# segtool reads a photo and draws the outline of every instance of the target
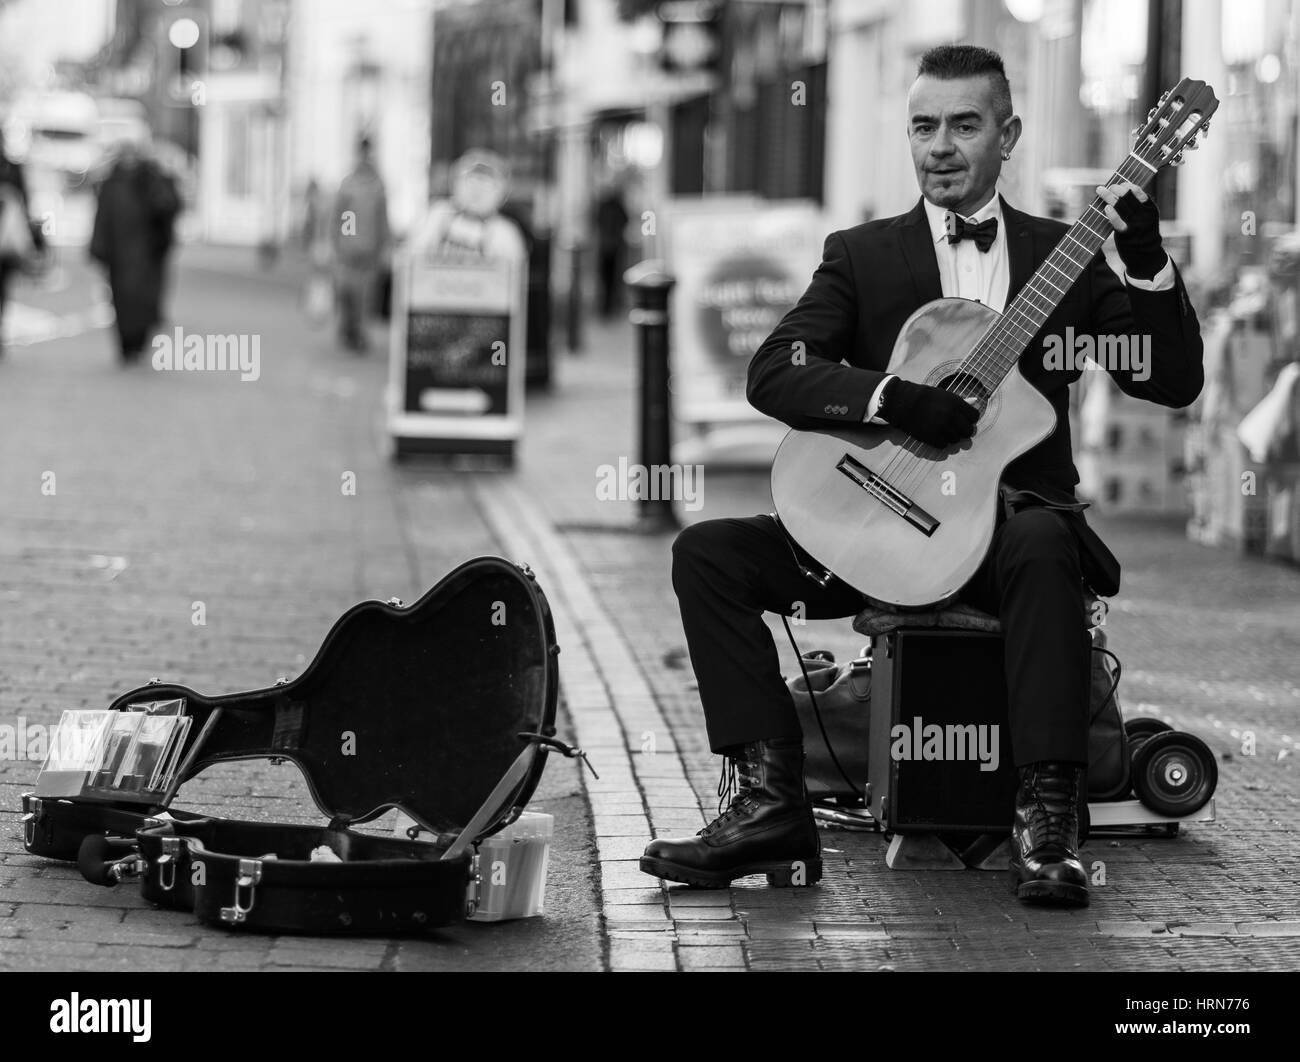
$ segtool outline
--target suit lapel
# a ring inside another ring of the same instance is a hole
[[[934,246],[928,221],[922,200],[918,199],[917,203],[911,212],[902,217],[900,227],[900,240],[902,252],[915,290],[918,306],[942,297],[942,288]]]
[[[1033,232],[1029,216],[1011,208],[1003,198],[1001,204],[1003,220],[1005,225],[1009,266],[1009,284],[1007,300],[1008,305],[1028,281],[1037,265]]]

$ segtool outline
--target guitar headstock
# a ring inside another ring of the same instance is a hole
[[[1185,150],[1194,150],[1199,144],[1199,139],[1208,132],[1210,117],[1220,104],[1212,88],[1202,81],[1184,78],[1172,89],[1163,94],[1158,105],[1150,110],[1147,122],[1135,130],[1134,154],[1157,170],[1167,165],[1182,165]]]

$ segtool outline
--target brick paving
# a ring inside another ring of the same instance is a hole
[[[6,503],[0,534],[0,724],[51,724],[62,708],[97,706],[156,675],[212,693],[263,687],[306,666],[335,618],[359,599],[416,598],[452,567],[471,556],[502,552],[473,506],[467,481],[445,473],[390,465],[379,450],[376,427],[385,366],[381,358],[358,359],[336,352],[329,335],[302,326],[292,277],[230,274],[220,257],[199,255],[199,266],[179,271],[174,317],[187,331],[261,334],[261,380],[119,368],[106,331],[10,349],[0,366],[0,495]],[[133,888],[99,889],[84,882],[74,866],[37,859],[22,852],[18,795],[32,786],[39,763],[0,759],[0,969],[599,969],[604,957],[588,815],[576,763],[552,756],[533,806],[557,819],[545,918],[496,925],[460,924],[426,940],[344,941],[233,935],[202,926],[188,914],[149,910]],[[183,788],[178,806],[246,819],[322,822],[298,772],[291,766],[239,762],[211,770]],[[55,494],[41,494],[44,472],[55,472]],[[206,606],[206,625],[190,622],[197,600]],[[340,489],[346,472],[357,476],[354,497]],[[70,290],[87,292],[89,276],[82,271]],[[66,290],[51,301],[56,312],[69,308]]]
[[[316,969],[911,970],[1295,969],[1300,966],[1300,848],[1295,841],[1300,572],[1190,545],[1169,521],[1097,520],[1127,569],[1107,630],[1126,667],[1121,692],[1127,714],[1153,714],[1202,735],[1220,757],[1219,821],[1185,828],[1177,839],[1092,840],[1083,854],[1107,872],[1087,911],[1039,911],[1016,903],[1001,873],[888,871],[881,835],[825,828],[825,878],[818,888],[771,890],[754,878],[722,892],[669,889],[638,870],[637,857],[650,836],[694,831],[714,811],[718,761],[709,753],[668,576],[671,535],[627,535],[635,504],[596,500],[598,467],[635,460],[635,361],[630,328],[592,324],[585,353],[557,359],[554,392],[530,398],[527,434],[515,472],[459,478],[415,465],[389,466],[377,447],[381,359],[349,359],[296,321],[293,273],[238,279],[220,254],[194,255],[176,295],[187,328],[230,331],[232,313],[265,336],[262,384],[118,370],[103,332],[13,350],[1,367],[0,436],[11,459],[0,465],[0,488],[9,504],[0,535],[0,721],[49,722],[60,707],[95,705],[155,674],[213,691],[253,687],[302,668],[337,614],[360,597],[414,596],[465,556],[495,551],[532,564],[557,613],[567,731],[590,752],[599,781],[553,757],[536,804],[557,818],[546,918],[505,925],[455,927],[429,940],[343,942],[224,934],[173,912],[148,910],[130,890],[94,890],[70,867],[25,856],[17,837],[17,800],[35,766],[0,760],[0,968]],[[318,819],[292,768],[237,763],[186,786],[185,805],[246,818]],[[688,521],[769,510],[766,476],[708,468],[704,506]],[[845,621],[796,626],[799,644],[853,656],[862,642]],[[357,473],[357,497],[338,496],[343,471]],[[40,495],[41,472],[58,472],[58,495]],[[194,600],[208,606],[206,627],[189,623]],[[783,663],[793,674],[794,658],[777,623]]]
[[[884,862],[884,837],[828,827],[823,831],[825,878],[814,890],[770,890],[752,878],[721,894],[664,889],[674,932],[665,931],[656,898],[643,901],[653,916],[621,915],[609,923],[653,935],[643,955],[647,969],[665,965],[666,940],[675,934],[679,969],[701,969],[694,949],[712,950],[752,969],[1128,969],[1235,970],[1300,968],[1300,841],[1295,709],[1300,706],[1300,571],[1190,544],[1176,521],[1098,518],[1093,521],[1125,565],[1125,583],[1107,623],[1112,647],[1125,663],[1121,696],[1127,716],[1154,715],[1204,738],[1220,759],[1217,822],[1185,826],[1177,838],[1094,839],[1082,851],[1087,865],[1106,874],[1086,911],[1041,911],[1022,906],[998,872],[889,871]],[[530,407],[529,438],[519,478],[537,506],[532,521],[559,529],[568,567],[578,561],[601,606],[590,624],[613,624],[635,654],[639,678],[652,690],[692,786],[691,812],[713,813],[719,761],[709,753],[669,579],[671,535],[637,536],[613,530],[634,520],[635,503],[597,500],[594,488],[599,465],[637,461],[634,339],[626,327],[596,327],[585,355],[565,363],[560,394]],[[677,511],[685,521],[770,511],[766,475],[706,468],[705,503],[699,512]],[[856,654],[864,641],[842,620],[794,627],[802,648],[830,647],[841,660]],[[649,813],[682,803],[682,790],[657,788],[634,754],[632,759]],[[618,862],[618,891],[639,896],[633,863]],[[788,675],[798,670],[779,623],[771,623]],[[687,909],[701,895],[710,895],[705,919]],[[1241,754],[1246,732],[1254,735],[1255,755]],[[630,931],[627,962],[641,962]],[[598,822],[601,796],[592,794]]]

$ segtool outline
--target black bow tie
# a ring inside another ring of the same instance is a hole
[[[950,245],[958,243],[962,239],[972,239],[980,252],[985,253],[990,249],[996,236],[998,227],[998,220],[995,216],[977,224],[965,221],[960,215],[950,211],[946,218],[948,229],[947,239]]]

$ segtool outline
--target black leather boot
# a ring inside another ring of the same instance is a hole
[[[1032,903],[1078,906],[1086,906],[1089,902],[1087,874],[1078,856],[1080,808],[1084,785],[1085,768],[1070,764],[1039,762],[1020,769],[1020,784],[1016,798],[1011,869],[1016,882],[1017,898]]]
[[[820,842],[804,784],[802,743],[796,739],[751,742],[733,751],[724,767],[724,782],[733,770],[740,782],[726,810],[693,838],[660,838],[651,842],[640,861],[640,869],[661,878],[703,888],[724,888],[737,878],[763,873],[771,886],[810,885],[821,879]],[[720,797],[725,798],[730,785],[720,785]]]

